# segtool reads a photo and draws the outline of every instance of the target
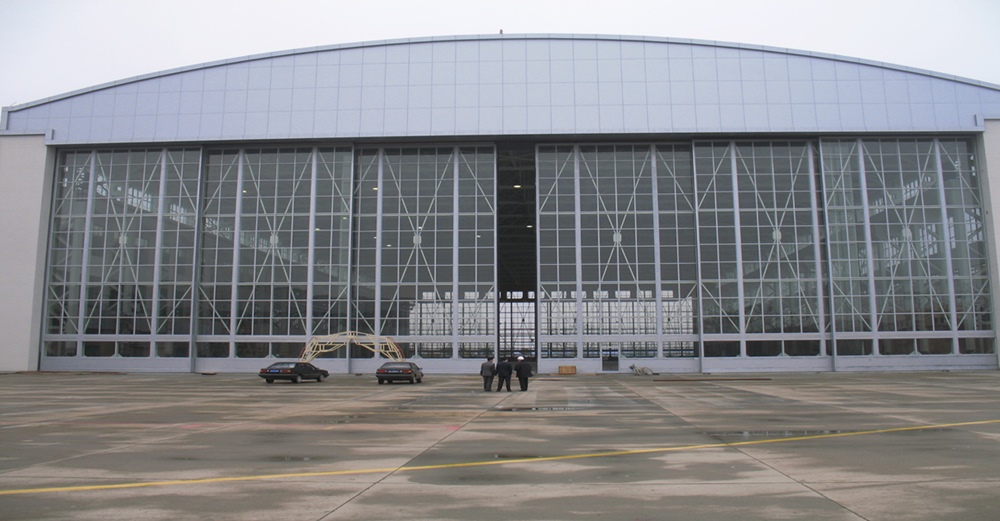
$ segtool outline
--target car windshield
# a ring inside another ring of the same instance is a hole
[[[382,368],[387,369],[410,369],[411,365],[408,363],[387,363],[382,366]]]
[[[290,368],[288,369],[293,368],[295,367],[295,363],[276,363],[271,365],[269,368],[281,369]]]

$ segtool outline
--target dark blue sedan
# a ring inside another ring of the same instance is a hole
[[[294,383],[299,383],[304,379],[314,379],[318,382],[321,382],[330,375],[328,371],[317,367],[310,363],[302,362],[278,362],[260,370],[259,374],[269,385],[276,380],[288,380]]]

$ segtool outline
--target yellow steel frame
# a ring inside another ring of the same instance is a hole
[[[299,360],[303,362],[310,362],[323,353],[332,352],[352,344],[361,346],[377,355],[381,355],[393,361],[402,361],[405,357],[402,350],[391,337],[348,331],[327,335],[311,337],[305,346]]]

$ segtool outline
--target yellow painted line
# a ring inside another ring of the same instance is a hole
[[[468,462],[418,466],[314,472],[257,475],[127,483],[103,485],[89,485],[0,490],[0,496],[11,495],[131,489],[149,487],[178,486],[298,478],[304,478],[418,471],[543,462],[658,453],[698,450],[714,448],[725,448],[858,436],[949,428],[1000,423],[1000,419],[990,420],[927,425],[811,435],[735,442],[692,445],[578,454],[542,457]]]

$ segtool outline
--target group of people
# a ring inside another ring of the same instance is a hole
[[[488,356],[486,361],[482,363],[480,374],[483,378],[485,392],[492,391],[492,387],[494,376],[499,380],[496,388],[496,392],[500,392],[505,386],[508,393],[511,391],[511,382],[512,376],[516,375],[520,386],[520,391],[528,391],[528,386],[529,378],[533,376],[531,364],[522,356],[503,358],[499,363],[495,364],[493,356]]]

